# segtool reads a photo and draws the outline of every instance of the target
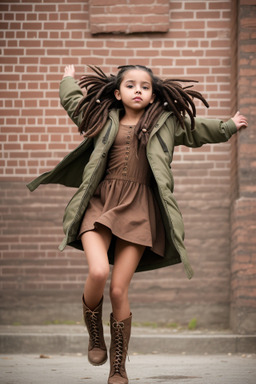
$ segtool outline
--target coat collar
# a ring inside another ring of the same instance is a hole
[[[109,114],[109,118],[111,119],[115,126],[119,127],[119,120],[120,110],[118,109],[114,109],[110,110]]]
[[[163,125],[170,115],[174,114],[173,113],[172,111],[164,111],[160,116],[150,135],[151,136],[155,134],[162,125]],[[114,125],[120,126],[119,125],[119,120],[120,110],[118,109],[112,109],[111,111],[110,109],[109,116],[112,121],[113,121]]]
[[[160,116],[150,135],[151,138],[161,127],[166,121],[169,117],[169,116],[173,114],[173,112],[171,111],[164,111]]]

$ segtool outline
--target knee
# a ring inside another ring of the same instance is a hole
[[[103,266],[96,266],[98,267],[94,267],[90,269],[89,270],[89,276],[94,282],[99,283],[105,283],[108,277],[109,273],[109,266],[101,267]]]
[[[119,302],[123,300],[126,294],[126,289],[120,286],[111,285],[110,288],[110,297],[112,302]]]

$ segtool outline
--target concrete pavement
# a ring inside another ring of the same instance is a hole
[[[256,384],[256,335],[235,335],[228,331],[215,331],[199,330],[191,331],[179,329],[140,327],[133,326],[129,349],[129,355],[130,361],[127,361],[127,370],[130,384],[153,384],[157,383],[202,384]],[[7,384],[102,384],[106,384],[109,371],[109,363],[99,367],[93,367],[88,363],[86,354],[87,350],[88,336],[84,325],[74,325],[0,326],[0,384]],[[104,330],[107,346],[110,342],[109,328],[106,324]]]
[[[246,354],[240,355],[185,355],[149,354],[147,355],[130,355],[130,361],[127,361],[127,371],[129,379],[129,384],[149,384],[162,383],[167,384],[171,383],[188,384],[256,384],[256,355],[250,355]],[[33,354],[25,355],[0,355],[0,380],[1,384],[88,384],[106,384],[109,371],[109,363],[99,367],[93,367],[87,361],[87,357],[82,355],[59,355],[45,356],[41,359],[39,355]]]

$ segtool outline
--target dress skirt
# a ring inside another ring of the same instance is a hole
[[[134,126],[124,125],[120,124],[118,133],[114,143],[109,152],[107,169],[105,177],[99,185],[89,203],[80,227],[79,238],[85,232],[97,229],[98,224],[104,225],[110,229],[113,235],[119,238],[135,244],[139,244],[149,248],[158,255],[163,257],[165,249],[165,234],[159,208],[154,198],[150,185],[152,181],[152,173],[146,155],[145,147],[137,145],[138,141],[134,131]]]

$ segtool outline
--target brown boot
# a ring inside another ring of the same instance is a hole
[[[104,364],[107,360],[107,352],[106,345],[104,339],[102,321],[102,309],[103,297],[99,304],[93,311],[89,309],[86,305],[83,296],[83,308],[84,320],[89,334],[88,357],[89,362],[93,365],[100,365]]]
[[[128,318],[124,320],[119,322],[114,319],[113,314],[111,314],[110,319],[111,344],[110,347],[110,372],[108,382],[108,384],[128,384],[128,379],[127,374],[125,368],[125,362],[127,353],[131,330],[132,313]]]

